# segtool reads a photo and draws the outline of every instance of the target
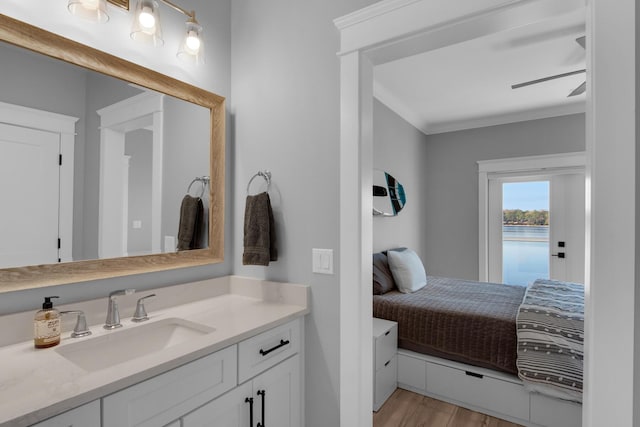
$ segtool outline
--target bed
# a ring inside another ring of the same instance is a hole
[[[373,297],[373,316],[398,322],[398,347],[421,353],[517,375],[516,358],[517,340],[515,323],[518,309],[523,299],[526,288],[490,283],[485,283],[431,276],[427,276],[427,286],[413,293],[405,293],[395,290]]]
[[[491,413],[527,425],[580,425],[580,405],[582,390],[582,361],[583,285],[551,281],[537,281],[528,287],[481,282],[424,275],[427,284],[415,290],[401,292],[389,267],[387,252],[374,254],[373,316],[398,322],[399,372],[405,374],[406,382],[415,386],[404,387],[424,394],[447,398],[453,392],[453,403],[466,403],[464,390],[453,390],[454,386],[471,389],[476,385],[447,376],[458,372],[478,378],[489,375],[498,389],[487,389],[487,393],[503,397],[494,400],[513,399],[514,403],[493,405],[476,403],[483,400],[474,393],[468,395],[468,408],[489,408]],[[431,385],[412,384],[413,379],[428,374],[430,365],[432,372],[448,374],[439,378],[442,388],[431,379]],[[509,412],[520,404],[522,411]],[[436,367],[453,368],[450,372]],[[416,363],[423,360],[426,365]]]

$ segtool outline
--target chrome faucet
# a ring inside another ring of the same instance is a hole
[[[70,310],[68,311],[61,311],[60,314],[77,314],[77,319],[76,324],[72,333],[71,334],[71,338],[77,338],[86,336],[91,335],[91,331],[88,329],[85,315],[83,311],[79,310]]]
[[[156,296],[156,294],[151,294],[138,299],[135,312],[131,320],[134,322],[140,322],[145,321],[149,319],[144,304],[144,300]]]
[[[115,299],[115,296],[122,295],[129,295],[134,293],[136,289],[125,289],[123,290],[117,290],[110,293],[108,297],[108,307],[106,319],[105,323],[104,328],[109,330],[118,328],[122,326],[120,319],[117,302]]]

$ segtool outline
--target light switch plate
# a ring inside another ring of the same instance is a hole
[[[333,274],[333,249],[322,249],[312,248],[312,272],[322,274]]]

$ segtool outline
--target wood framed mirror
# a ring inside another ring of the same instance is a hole
[[[159,250],[148,255],[122,256],[107,255],[92,259],[71,257],[69,262],[63,262],[34,265],[18,265],[0,269],[0,293],[49,286],[73,283],[222,262],[224,257],[225,151],[225,99],[220,96],[175,79],[22,22],[0,14],[0,41],[16,48],[25,49],[33,55],[42,55],[123,81],[143,91],[149,91],[204,108],[205,125],[202,132],[209,141],[209,160],[208,171],[191,171],[193,178],[201,177],[208,173],[208,185],[197,186],[193,193],[208,190],[208,209],[204,209],[208,230],[207,248],[175,251]],[[180,212],[181,206],[174,202],[170,209]],[[188,193],[192,186],[183,185],[183,192]],[[149,128],[152,124],[140,125]],[[5,228],[11,227],[5,221]]]

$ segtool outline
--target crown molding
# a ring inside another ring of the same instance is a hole
[[[543,108],[492,115],[470,119],[438,123],[430,123],[426,121],[391,94],[385,87],[374,81],[374,97],[406,121],[424,134],[430,135],[465,130],[513,123],[568,115],[585,113],[586,109],[586,104],[584,101]]]
[[[422,0],[384,0],[344,16],[334,19],[334,25],[340,30],[342,30],[349,27],[371,19],[385,14],[389,12],[409,5]]]

